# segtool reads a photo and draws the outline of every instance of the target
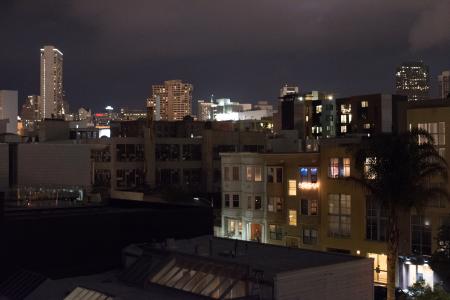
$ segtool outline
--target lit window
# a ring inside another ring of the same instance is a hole
[[[246,169],[246,180],[249,181],[253,181],[254,177],[254,173],[255,171],[254,167],[250,166],[247,166]]]
[[[291,196],[296,196],[297,193],[296,192],[297,188],[296,185],[296,180],[289,180],[288,183],[288,195]]]
[[[341,107],[341,113],[343,114],[347,114],[351,113],[351,104],[342,104]]]
[[[361,107],[363,108],[367,108],[368,106],[368,101],[361,101]]]
[[[318,215],[318,200],[314,199],[312,200],[310,200],[309,214],[314,216]]]
[[[375,164],[376,164],[376,158],[372,157],[368,157],[365,159],[364,166],[364,174],[367,179],[375,179],[376,177],[375,171],[372,166]]]
[[[347,126],[345,125],[343,125],[340,127],[341,131],[340,129],[341,133],[347,133]]]
[[[339,175],[339,159],[337,158],[330,158],[329,167],[329,177],[333,178],[337,178]]]
[[[293,226],[297,226],[297,211],[295,210],[289,210],[289,219],[288,221],[289,225]]]
[[[363,126],[364,129],[370,129],[371,128],[371,124],[369,123],[365,123]]]
[[[318,105],[317,107],[316,105],[316,113],[321,113],[322,111],[322,105]]]
[[[347,124],[347,115],[341,115],[340,118],[341,123],[345,124],[346,122]]]
[[[259,182],[262,181],[262,168],[258,166],[259,167],[255,167],[255,181]]]
[[[350,175],[350,158],[343,158],[343,177],[349,177]]]

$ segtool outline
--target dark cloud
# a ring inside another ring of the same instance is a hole
[[[39,92],[39,48],[45,44],[54,44],[65,53],[65,87],[72,106],[85,105],[101,108],[106,104],[142,106],[152,84],[177,77],[195,84],[195,99],[204,98],[211,94],[233,97],[242,101],[253,101],[261,99],[275,99],[279,86],[286,82],[299,84],[304,90],[323,89],[343,94],[374,92],[392,92],[393,81],[392,76],[395,66],[404,60],[421,58],[432,66],[434,73],[450,67],[448,57],[450,46],[450,5],[448,0],[317,0],[313,1],[287,0],[170,0],[160,1],[138,0],[79,0],[75,1],[55,0],[3,0],[0,4],[0,34],[4,42],[0,49],[0,73],[0,88],[17,88],[24,95]]]

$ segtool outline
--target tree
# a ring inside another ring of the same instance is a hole
[[[447,181],[447,163],[439,154],[435,147],[432,136],[424,130],[414,129],[404,133],[381,134],[363,141],[360,147],[354,152],[356,160],[355,166],[360,173],[360,177],[351,177],[350,179],[363,187],[366,191],[387,213],[387,224],[386,228],[387,240],[387,300],[395,300],[395,284],[396,264],[398,256],[399,234],[399,218],[402,213],[409,213],[413,207],[420,212],[428,201],[436,197],[448,197],[445,188]]]
[[[450,295],[447,293],[445,291],[440,285],[435,285],[433,290],[432,288],[425,284],[426,283],[422,280],[416,283],[411,287],[409,289],[409,296],[406,298],[409,300],[450,300]]]
[[[445,224],[440,227],[437,237],[437,250],[433,253],[430,265],[434,271],[438,274],[439,278],[443,281],[443,285],[448,291],[450,288],[450,224]]]

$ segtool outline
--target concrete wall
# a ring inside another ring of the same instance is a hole
[[[4,191],[8,188],[9,184],[9,145],[5,143],[1,143],[3,144],[0,144],[0,192]]]
[[[0,119],[7,119],[8,121],[6,128],[6,132],[16,134],[17,132],[17,127],[18,105],[18,92],[10,90],[0,90]]]
[[[312,300],[321,299],[340,300],[357,299],[372,300],[374,296],[373,287],[373,274],[372,267],[373,263],[372,259],[362,259],[353,261],[320,267],[312,268],[289,272],[279,273],[274,279],[274,299],[281,300]]]
[[[69,186],[91,186],[91,168],[90,145],[61,144],[18,144],[18,185],[46,185]]]

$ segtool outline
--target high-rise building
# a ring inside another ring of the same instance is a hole
[[[429,67],[419,60],[418,62],[406,62],[401,65],[397,69],[395,76],[396,80],[396,93],[400,95],[404,95],[408,97],[408,101],[412,101],[423,100],[428,99],[429,95],[430,86],[430,82]]]
[[[444,71],[438,76],[439,88],[439,96],[444,99],[445,98],[450,98],[450,70],[446,70],[448,71]]]
[[[40,89],[41,91],[39,107],[41,118],[60,118],[64,116],[65,112],[63,98],[64,100],[63,91],[63,53],[53,46],[46,46],[40,50]]]
[[[12,133],[17,134],[17,127],[18,105],[18,92],[11,90],[0,90],[0,120],[6,120],[6,133]]]
[[[23,125],[26,129],[33,129],[36,122],[40,120],[39,104],[39,100],[40,96],[36,95],[31,95],[29,96],[28,96],[25,102],[22,106],[21,112],[21,116]]]
[[[184,83],[180,80],[170,80],[161,85],[152,85],[152,95],[148,100],[149,104],[151,103],[155,108],[154,112],[156,120],[167,120],[171,121],[178,120],[183,120],[184,117],[192,114],[192,97],[193,85],[188,83]]]
[[[280,97],[283,97],[289,94],[298,94],[299,92],[299,87],[295,86],[288,86],[286,83],[280,90]]]

